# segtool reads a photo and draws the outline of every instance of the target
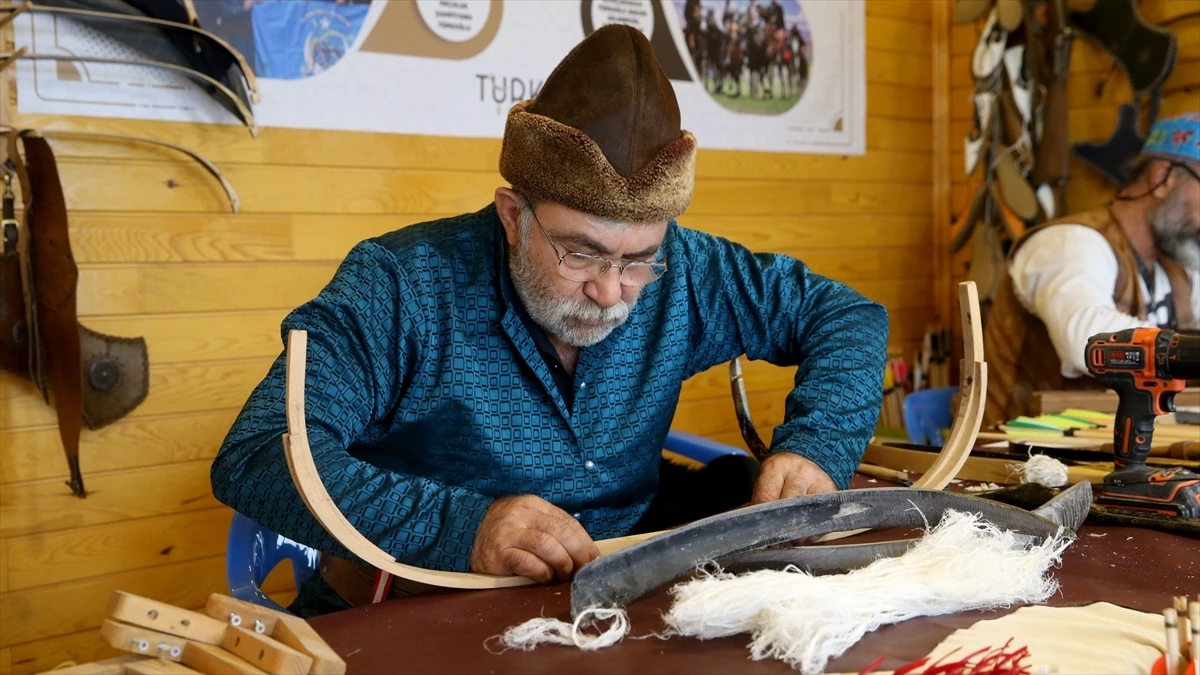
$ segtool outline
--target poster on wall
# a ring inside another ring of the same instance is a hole
[[[194,3],[200,26],[221,36],[243,54],[257,79],[261,99],[251,107],[258,126],[489,138],[502,137],[507,110],[516,102],[534,96],[557,63],[586,35],[609,23],[631,24],[646,34],[679,99],[684,127],[694,132],[702,148],[855,155],[865,153],[865,23],[862,0],[402,0],[209,0]],[[19,112],[195,122],[240,124],[236,116],[187,76],[165,68],[85,60],[89,56],[120,60],[149,59],[146,54],[63,14],[25,12],[13,23],[16,46],[52,58],[20,59],[16,67]]]

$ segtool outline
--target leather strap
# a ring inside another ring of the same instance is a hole
[[[50,387],[53,391],[59,431],[71,474],[68,484],[78,497],[86,496],[79,465],[79,441],[83,415],[83,384],[81,376],[80,339],[76,307],[77,268],[71,254],[65,200],[53,152],[45,139],[31,134],[22,136],[30,191],[35,199],[27,198],[26,227],[38,319],[37,335],[44,350],[44,359]]]
[[[439,589],[439,587],[420,583],[397,577],[385,571],[345,560],[336,556],[322,554],[319,572],[325,581],[344,601],[353,606],[360,606],[378,603],[388,599],[410,597]]]
[[[15,219],[14,196],[11,186],[14,174],[4,171],[5,186],[3,194],[3,215],[0,221],[0,299],[0,368],[23,377],[29,377],[29,357],[20,255],[18,247],[21,237],[21,227]]]

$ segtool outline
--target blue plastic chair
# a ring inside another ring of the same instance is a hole
[[[261,589],[266,578],[276,566],[285,560],[291,560],[297,590],[319,567],[319,552],[273,532],[240,513],[235,512],[230,527],[226,557],[227,579],[232,597],[282,612],[288,612],[268,597]]]
[[[904,397],[903,407],[905,426],[911,443],[939,447],[943,445],[942,431],[951,427],[953,423],[951,404],[952,398],[958,391],[958,387],[947,387],[917,391]]]
[[[740,448],[716,442],[701,436],[678,431],[670,430],[664,444],[664,449],[705,464],[721,456],[732,454],[749,454]]]

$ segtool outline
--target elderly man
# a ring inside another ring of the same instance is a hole
[[[1156,121],[1132,168],[1130,181],[1110,204],[1031,229],[1010,251],[1009,274],[1000,291],[988,319],[984,345],[989,365],[989,388],[985,423],[1001,422],[1028,413],[1033,391],[1103,387],[1089,376],[1083,356],[1087,339],[1097,333],[1149,326],[1196,330],[1200,316],[1200,114],[1193,113]]]
[[[506,122],[499,172],[512,185],[495,190],[494,202],[476,213],[410,226],[356,245],[319,297],[291,312],[282,328],[308,331],[307,421],[310,444],[329,491],[353,525],[400,562],[429,568],[563,580],[599,554],[594,541],[672,524],[660,507],[681,497],[660,492],[660,455],[685,379],[741,355],[798,368],[783,424],[775,430],[771,455],[753,473],[724,471],[726,495],[692,495],[707,510],[846,488],[878,420],[888,326],[884,309],[786,256],[753,253],[734,243],[681,227],[672,220],[689,206],[693,185],[695,138],[681,128],[677,100],[644,35],[632,28],[612,24],[583,40],[551,74],[536,99],[515,105]],[[211,468],[212,487],[220,500],[273,530],[323,551],[322,574],[302,590],[294,609],[306,615],[362,602],[371,578],[307,511],[289,476],[279,437],[285,430],[283,357],[254,391]]]

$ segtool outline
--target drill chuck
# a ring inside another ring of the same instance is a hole
[[[1192,380],[1200,379],[1200,334],[1186,334],[1177,332],[1169,337],[1166,361],[1169,375],[1176,379]]]

